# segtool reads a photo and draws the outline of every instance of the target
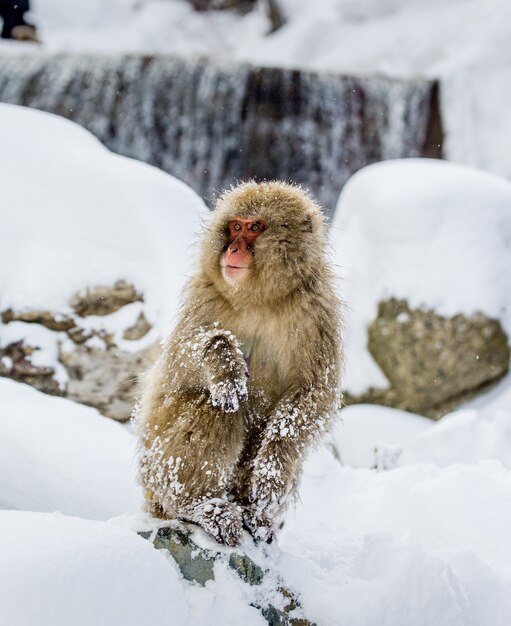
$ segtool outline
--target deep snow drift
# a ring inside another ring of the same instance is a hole
[[[0,377],[0,509],[11,509],[48,512],[54,511],[86,518],[103,520],[125,513],[134,513],[140,509],[142,497],[135,480],[135,441],[125,427],[99,414],[96,410],[64,399],[47,396],[26,385],[17,384]]]
[[[52,514],[0,511],[0,623],[21,626],[138,626],[144,624],[187,624],[189,617],[189,611],[184,598],[178,574],[166,558],[148,543],[130,531],[107,523]]]

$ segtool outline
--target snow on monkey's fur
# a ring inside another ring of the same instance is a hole
[[[199,270],[189,283],[178,323],[164,346],[160,358],[148,374],[140,405],[142,436],[141,473],[149,512],[162,517],[178,517],[198,523],[219,541],[235,546],[239,541],[243,524],[255,538],[270,540],[275,522],[296,486],[305,454],[329,424],[338,404],[342,353],[340,337],[340,303],[335,293],[333,275],[326,253],[325,223],[320,209],[300,188],[280,182],[250,183],[231,189],[220,198],[203,240]],[[252,263],[242,279],[234,283],[224,280],[219,262],[227,246],[227,223],[235,217],[261,220],[267,227],[254,243]]]

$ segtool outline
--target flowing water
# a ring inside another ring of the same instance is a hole
[[[184,180],[210,203],[220,189],[247,178],[293,180],[309,188],[331,215],[341,188],[350,175],[368,163],[384,159],[424,155],[430,131],[435,85],[426,80],[408,81],[377,77],[360,78],[201,60],[188,60],[165,56],[31,56],[0,56],[0,101],[28,106],[62,115],[84,126],[113,151],[151,163]]]

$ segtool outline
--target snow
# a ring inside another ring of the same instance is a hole
[[[188,620],[188,608],[182,594],[179,575],[162,554],[152,548],[150,544],[130,531],[107,523],[54,514],[0,511],[0,623],[21,626],[92,626],[140,626],[144,624],[168,624],[185,625]]]
[[[318,624],[389,625],[429,624],[452,625],[506,624],[511,614],[511,557],[508,529],[511,518],[510,500],[511,474],[495,460],[474,465],[454,464],[442,469],[434,465],[412,465],[385,472],[344,468],[325,453],[312,459],[307,468],[300,492],[301,502],[295,514],[289,515],[280,542],[283,551],[280,568],[288,584],[301,591],[304,609]]]
[[[469,315],[479,312],[500,320],[507,335],[511,337],[511,308],[509,304],[509,286],[511,282],[511,183],[498,177],[465,166],[429,159],[388,160],[365,168],[352,177],[342,191],[331,230],[335,263],[342,278],[342,287],[346,306],[347,389],[358,394],[369,386],[384,387],[387,383],[366,349],[367,325],[376,318],[378,302],[391,297],[406,299],[411,307],[424,307],[446,316],[462,313]]]
[[[2,180],[0,252],[0,310],[41,309],[63,313],[70,312],[69,300],[78,290],[99,285],[112,285],[121,278],[131,282],[144,298],[146,317],[159,331],[168,329],[189,269],[190,247],[201,227],[201,219],[209,213],[202,200],[184,184],[153,167],[110,153],[90,133],[59,117],[36,111],[2,104],[0,108],[0,133],[2,140],[11,149],[0,151],[0,171],[9,173]]]
[[[510,411],[495,420],[500,448],[488,446],[473,430],[489,420],[476,409],[461,411],[438,423],[383,407],[359,406],[343,410],[334,442],[341,447],[342,465],[325,446],[313,454],[306,465],[296,509],[289,512],[277,545],[255,550],[246,538],[244,547],[278,575],[299,596],[306,615],[320,626],[424,625],[453,626],[507,625],[511,614],[511,544],[508,530],[511,522]],[[49,397],[16,382],[0,380],[0,508],[18,508],[26,511],[0,511],[0,622],[41,626],[65,624],[110,624],[172,623],[193,626],[234,624],[263,625],[262,615],[250,606],[255,594],[220,562],[215,567],[216,580],[202,588],[182,580],[174,563],[132,532],[155,524],[139,513],[131,461],[133,434],[124,427],[68,400]],[[387,471],[371,471],[368,450],[382,444],[403,448],[398,467]],[[203,532],[201,546],[215,547]]]
[[[372,467],[375,462],[375,448],[379,446],[383,449],[401,448],[424,432],[428,432],[433,425],[432,420],[407,412],[382,406],[366,405],[354,405],[343,409],[341,413],[342,419],[334,428],[331,437],[331,442],[339,455],[342,463],[349,466],[367,468]]]
[[[444,147],[447,158],[494,172],[510,179],[511,169],[507,138],[511,132],[511,112],[502,103],[509,102],[511,95],[511,49],[510,40],[511,6],[507,0],[435,0],[425,3],[418,0],[317,0],[310,2],[283,0],[279,2],[288,18],[286,25],[275,33],[269,35],[269,24],[261,1],[258,10],[241,17],[228,11],[195,13],[187,0],[117,0],[106,3],[100,0],[90,0],[70,3],[65,0],[32,0],[32,19],[38,26],[44,45],[37,47],[1,41],[0,48],[6,54],[50,52],[106,52],[168,53],[192,57],[200,55],[273,66],[286,66],[341,73],[372,75],[379,74],[409,78],[424,77],[440,79],[442,117],[446,134]]]
[[[135,445],[132,435],[120,424],[102,416],[94,409],[65,399],[47,396],[27,386],[0,377],[0,509],[11,509],[46,512],[58,511],[68,515],[103,520],[128,512],[134,513],[140,509],[142,496],[136,482]]]
[[[89,132],[62,118],[30,109],[0,104],[0,137],[9,150],[0,150],[0,169],[3,173],[0,213],[0,310],[41,310],[74,316],[69,303],[73,295],[89,287],[112,286],[123,278],[143,296],[144,303],[134,303],[108,316],[91,316],[78,320],[82,329],[100,329],[112,335],[119,349],[132,352],[146,348],[165,336],[171,326],[181,291],[191,271],[192,248],[209,213],[202,200],[182,182],[148,165],[110,153]],[[30,358],[34,365],[53,368],[59,385],[66,384],[67,373],[58,361],[59,343],[73,346],[64,333],[55,333],[34,325],[20,322],[3,325],[0,321],[0,348],[19,340],[38,348]],[[139,341],[122,340],[122,333],[135,322],[142,309],[153,328]]]

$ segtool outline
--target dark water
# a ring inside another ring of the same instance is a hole
[[[210,202],[219,190],[237,181],[251,177],[286,179],[305,184],[331,214],[343,184],[352,173],[369,163],[384,159],[431,154],[432,134],[436,108],[436,84],[424,80],[406,81],[384,78],[360,78],[196,60],[185,60],[171,57],[113,56],[0,56],[0,101],[25,105],[59,114],[77,122],[92,132],[113,151],[151,163],[180,178]]]

